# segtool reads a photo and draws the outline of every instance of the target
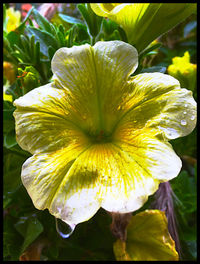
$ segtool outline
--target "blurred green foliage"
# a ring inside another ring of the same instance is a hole
[[[31,155],[19,147],[16,140],[13,112],[15,108],[11,102],[4,100],[3,105],[3,188],[4,194],[3,198],[4,218],[3,230],[4,240],[3,255],[5,261],[12,260],[18,260],[24,251],[29,252],[29,248],[34,241],[34,247],[39,247],[41,241],[45,238],[40,258],[44,260],[115,260],[113,249],[114,238],[110,230],[111,217],[101,208],[92,219],[77,226],[74,232],[68,239],[64,239],[57,233],[54,217],[46,210],[40,211],[35,208],[21,181],[20,174],[23,163]],[[5,93],[13,95],[13,100],[24,94],[29,90],[49,82],[52,76],[51,67],[51,60],[56,50],[62,47],[69,47],[86,43],[94,44],[97,40],[120,40],[127,41],[126,34],[120,26],[106,18],[101,18],[93,14],[88,4],[72,5],[74,10],[80,14],[77,18],[65,13],[57,12],[52,19],[55,23],[49,21],[38,12],[36,8],[32,8],[16,30],[9,33],[3,32],[3,59],[13,64],[18,70],[15,83],[6,86]],[[166,73],[166,69],[172,62],[173,56],[183,56],[185,51],[189,51],[192,63],[196,63],[196,14],[192,16],[164,35],[152,46],[147,47],[140,55],[138,68],[135,74],[142,72],[152,72],[157,71]],[[175,203],[183,260],[196,260],[196,202],[197,198],[196,189],[196,169],[195,162],[191,162],[186,159],[183,164],[183,168],[179,176],[171,181],[173,190],[177,197]],[[189,136],[170,141],[179,156],[187,155],[194,161],[196,157],[196,128]],[[150,205],[153,195],[148,201],[139,211],[146,209]],[[6,5],[4,5],[3,13],[5,18]],[[38,27],[33,24],[33,20],[37,23]]]

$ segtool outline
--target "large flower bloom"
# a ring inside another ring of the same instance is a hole
[[[136,47],[139,52],[145,48],[154,40],[158,37],[172,28],[177,24],[196,11],[196,4],[188,3],[133,3],[135,4],[125,3],[122,4],[118,3],[96,3],[91,5],[91,7],[96,14],[100,16],[107,17],[112,20],[119,24],[125,31],[129,42]]]
[[[97,211],[101,207],[109,211],[125,213],[133,211],[141,207],[152,193],[157,190],[160,182],[167,181],[177,176],[181,167],[181,161],[167,141],[188,134],[193,130],[195,124],[196,104],[192,96],[192,92],[185,89],[181,89],[178,81],[171,76],[159,73],[144,73],[131,77],[138,64],[138,54],[134,47],[121,41],[100,42],[92,46],[88,44],[59,49],[55,54],[52,60],[53,82],[37,88],[14,101],[16,108],[15,112],[17,141],[24,150],[31,152],[33,156],[27,159],[22,168],[22,181],[33,201],[36,208],[41,209],[48,208],[51,214],[69,224],[77,224],[91,218]]]

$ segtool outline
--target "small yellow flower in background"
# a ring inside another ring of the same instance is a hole
[[[178,254],[175,248],[175,244],[168,231],[167,220],[164,212],[157,210],[146,210],[133,216],[127,227],[127,238],[125,242],[119,239],[115,242],[113,247],[115,255],[117,260],[122,260],[145,261],[170,261],[174,261],[179,259]]]
[[[15,67],[12,63],[5,61],[3,63],[3,73],[4,77],[8,80],[10,84],[13,84],[15,82],[16,78],[16,72]]]
[[[181,87],[184,87],[193,91],[195,90],[196,85],[197,69],[197,65],[195,64],[190,63],[190,55],[188,51],[186,51],[183,57],[174,57],[172,60],[172,64],[170,65],[169,66],[167,70],[169,74],[179,80]]]
[[[13,100],[13,99],[12,95],[9,95],[4,92],[3,93],[3,99],[4,101],[8,101],[12,102]]]
[[[100,3],[96,4],[90,4],[92,9],[96,14],[100,16],[107,17],[117,23],[123,28],[127,35],[128,41],[130,43],[135,47],[136,47],[139,53],[147,47],[150,43],[161,35],[169,30],[179,23],[194,12],[196,11],[196,4],[186,3],[136,3],[132,4],[128,3],[119,4],[109,3]]]
[[[11,31],[13,31],[20,25],[21,15],[20,11],[15,11],[13,7],[9,7],[11,8],[6,9],[6,30],[8,34]]]
[[[14,101],[16,108],[15,113],[17,142],[23,149],[29,151],[33,156],[26,160],[22,168],[22,180],[36,208],[43,210],[47,207],[51,214],[71,225],[75,225],[91,218],[101,207],[108,211],[124,213],[136,210],[146,202],[149,196],[157,190],[160,182],[168,181],[177,176],[181,168],[181,159],[175,154],[168,140],[187,135],[194,129],[196,122],[196,103],[192,96],[192,92],[181,88],[179,82],[171,76],[160,73],[144,73],[131,77],[138,65],[138,54],[136,49],[131,45],[121,41],[99,41],[93,47],[88,44],[59,49],[55,54],[52,60],[53,82],[37,88]],[[183,113],[187,107],[187,115]]]

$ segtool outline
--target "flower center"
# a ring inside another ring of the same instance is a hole
[[[94,143],[102,143],[111,142],[111,134],[104,131],[105,130],[101,130],[99,131],[95,134],[91,135],[90,133],[90,138],[93,144]]]

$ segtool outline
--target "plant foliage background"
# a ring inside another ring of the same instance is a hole
[[[115,239],[110,230],[111,217],[101,208],[92,219],[77,226],[73,234],[68,239],[64,239],[56,232],[55,218],[46,211],[39,211],[34,207],[30,198],[22,184],[20,176],[22,164],[31,155],[27,152],[22,150],[18,145],[15,138],[15,130],[13,114],[14,108],[11,102],[3,100],[3,207],[4,211],[3,220],[3,256],[5,261],[12,260],[32,260],[36,259],[47,260],[115,260],[113,245]],[[93,13],[90,17],[93,21],[88,22],[85,13],[85,4],[63,4],[48,22],[37,10],[40,4],[33,4],[34,8],[29,11],[16,30],[3,35],[3,60],[12,63],[16,71],[17,78],[10,84],[4,75],[4,83],[7,95],[12,95],[13,99],[17,98],[35,87],[45,84],[49,81],[52,75],[50,64],[55,51],[62,47],[70,47],[99,40],[125,40],[124,31],[116,24],[107,19],[98,17]],[[183,166],[179,176],[170,182],[177,199],[174,199],[176,216],[178,221],[178,229],[182,252],[182,260],[196,260],[196,186],[197,182],[196,161],[196,128],[189,136],[171,141],[176,153],[182,158]],[[140,66],[136,72],[155,71],[167,73],[167,68],[172,62],[172,58],[176,56],[183,56],[186,50],[190,53],[192,63],[196,64],[196,15],[192,15],[170,31],[159,38],[157,43],[144,53],[140,60]],[[141,211],[149,207],[154,198],[153,194],[144,206],[137,211]],[[22,5],[16,3],[15,8],[22,12]],[[88,30],[87,23],[94,24],[94,29]],[[5,17],[5,9],[10,7],[10,4],[5,4],[3,8]],[[192,91],[196,100],[196,90]]]

